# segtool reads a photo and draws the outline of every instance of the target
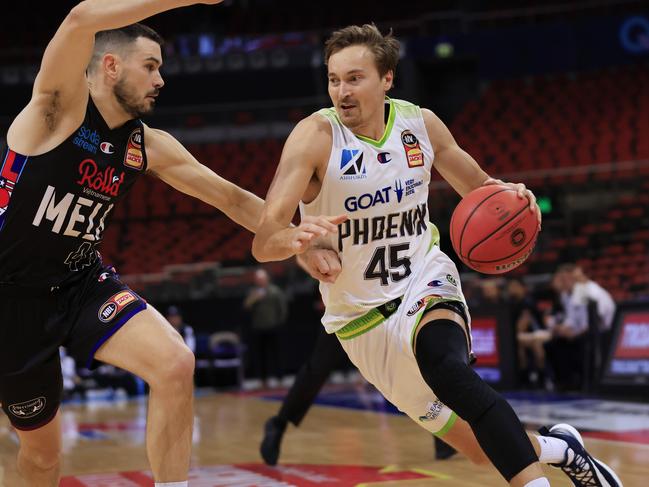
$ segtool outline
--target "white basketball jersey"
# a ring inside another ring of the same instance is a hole
[[[389,117],[383,137],[377,141],[353,134],[339,119],[333,107],[316,112],[329,120],[333,133],[333,144],[326,172],[319,195],[309,204],[300,203],[301,214],[313,216],[347,214],[350,219],[339,226],[338,235],[331,236],[331,246],[338,251],[342,264],[342,272],[334,284],[320,283],[320,289],[326,308],[323,323],[330,334],[372,309],[404,294],[410,282],[410,278],[420,266],[432,242],[432,232],[428,223],[428,187],[434,154],[419,107],[403,100],[386,99],[389,109]]]

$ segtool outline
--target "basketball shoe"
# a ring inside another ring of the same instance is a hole
[[[582,437],[575,428],[567,424],[558,424],[548,429],[543,427],[538,431],[544,436],[553,437],[565,441],[568,445],[563,462],[550,465],[561,469],[570,479],[575,487],[623,487],[622,482],[611,468],[603,462],[595,458],[586,451]]]

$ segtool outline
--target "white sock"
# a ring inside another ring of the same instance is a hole
[[[154,485],[156,487],[188,487],[188,481],[184,481],[180,482],[155,482]]]
[[[539,478],[527,483],[524,487],[550,487],[550,484],[547,478],[543,477],[544,478]]]
[[[536,438],[540,446],[539,462],[544,464],[553,463],[560,463],[564,461],[566,450],[568,449],[568,445],[564,440],[557,438],[537,435]]]

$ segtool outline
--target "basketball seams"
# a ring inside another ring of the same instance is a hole
[[[490,261],[482,260],[477,260],[471,259],[467,257],[472,263],[481,264],[488,264],[500,262],[504,260],[512,258],[516,256],[528,248],[532,244],[536,242],[536,238],[532,238],[523,246],[517,251],[512,254],[503,257],[495,260],[488,260]],[[476,248],[474,247],[472,251]]]
[[[529,207],[527,203],[519,210],[509,219],[483,238],[483,239],[473,245],[473,246],[468,252],[466,258],[473,262],[481,262],[479,261],[475,261],[471,259],[471,253],[480,245],[491,238],[495,234],[508,225],[513,221],[523,212]],[[498,262],[509,257],[503,257],[491,262]],[[515,255],[519,252],[515,252],[514,255]],[[481,263],[486,263],[485,261]]]
[[[494,196],[506,191],[515,191],[510,188],[504,188],[496,192],[490,194],[474,206],[473,210],[470,213],[465,220],[464,224],[460,233],[460,239],[458,243],[458,248],[460,252],[460,257],[462,257],[462,241],[466,228],[471,220],[476,211],[483,205],[486,201]],[[474,248],[492,235],[493,233],[486,237],[486,238],[474,245],[465,258],[469,259],[470,254]],[[513,219],[509,219],[503,226],[510,222]],[[515,218],[518,214],[517,215],[511,218]],[[503,227],[501,226],[498,230]]]

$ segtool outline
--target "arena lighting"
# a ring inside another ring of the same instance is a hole
[[[629,18],[624,21],[620,28],[619,35],[620,41],[624,49],[635,54],[640,54],[649,52],[649,18],[642,16],[635,16]]]
[[[546,196],[542,196],[537,198],[537,204],[542,214],[548,214],[552,212],[553,206],[551,198]]]
[[[435,53],[438,58],[448,58],[453,56],[454,50],[454,46],[449,42],[439,42],[435,47]]]

